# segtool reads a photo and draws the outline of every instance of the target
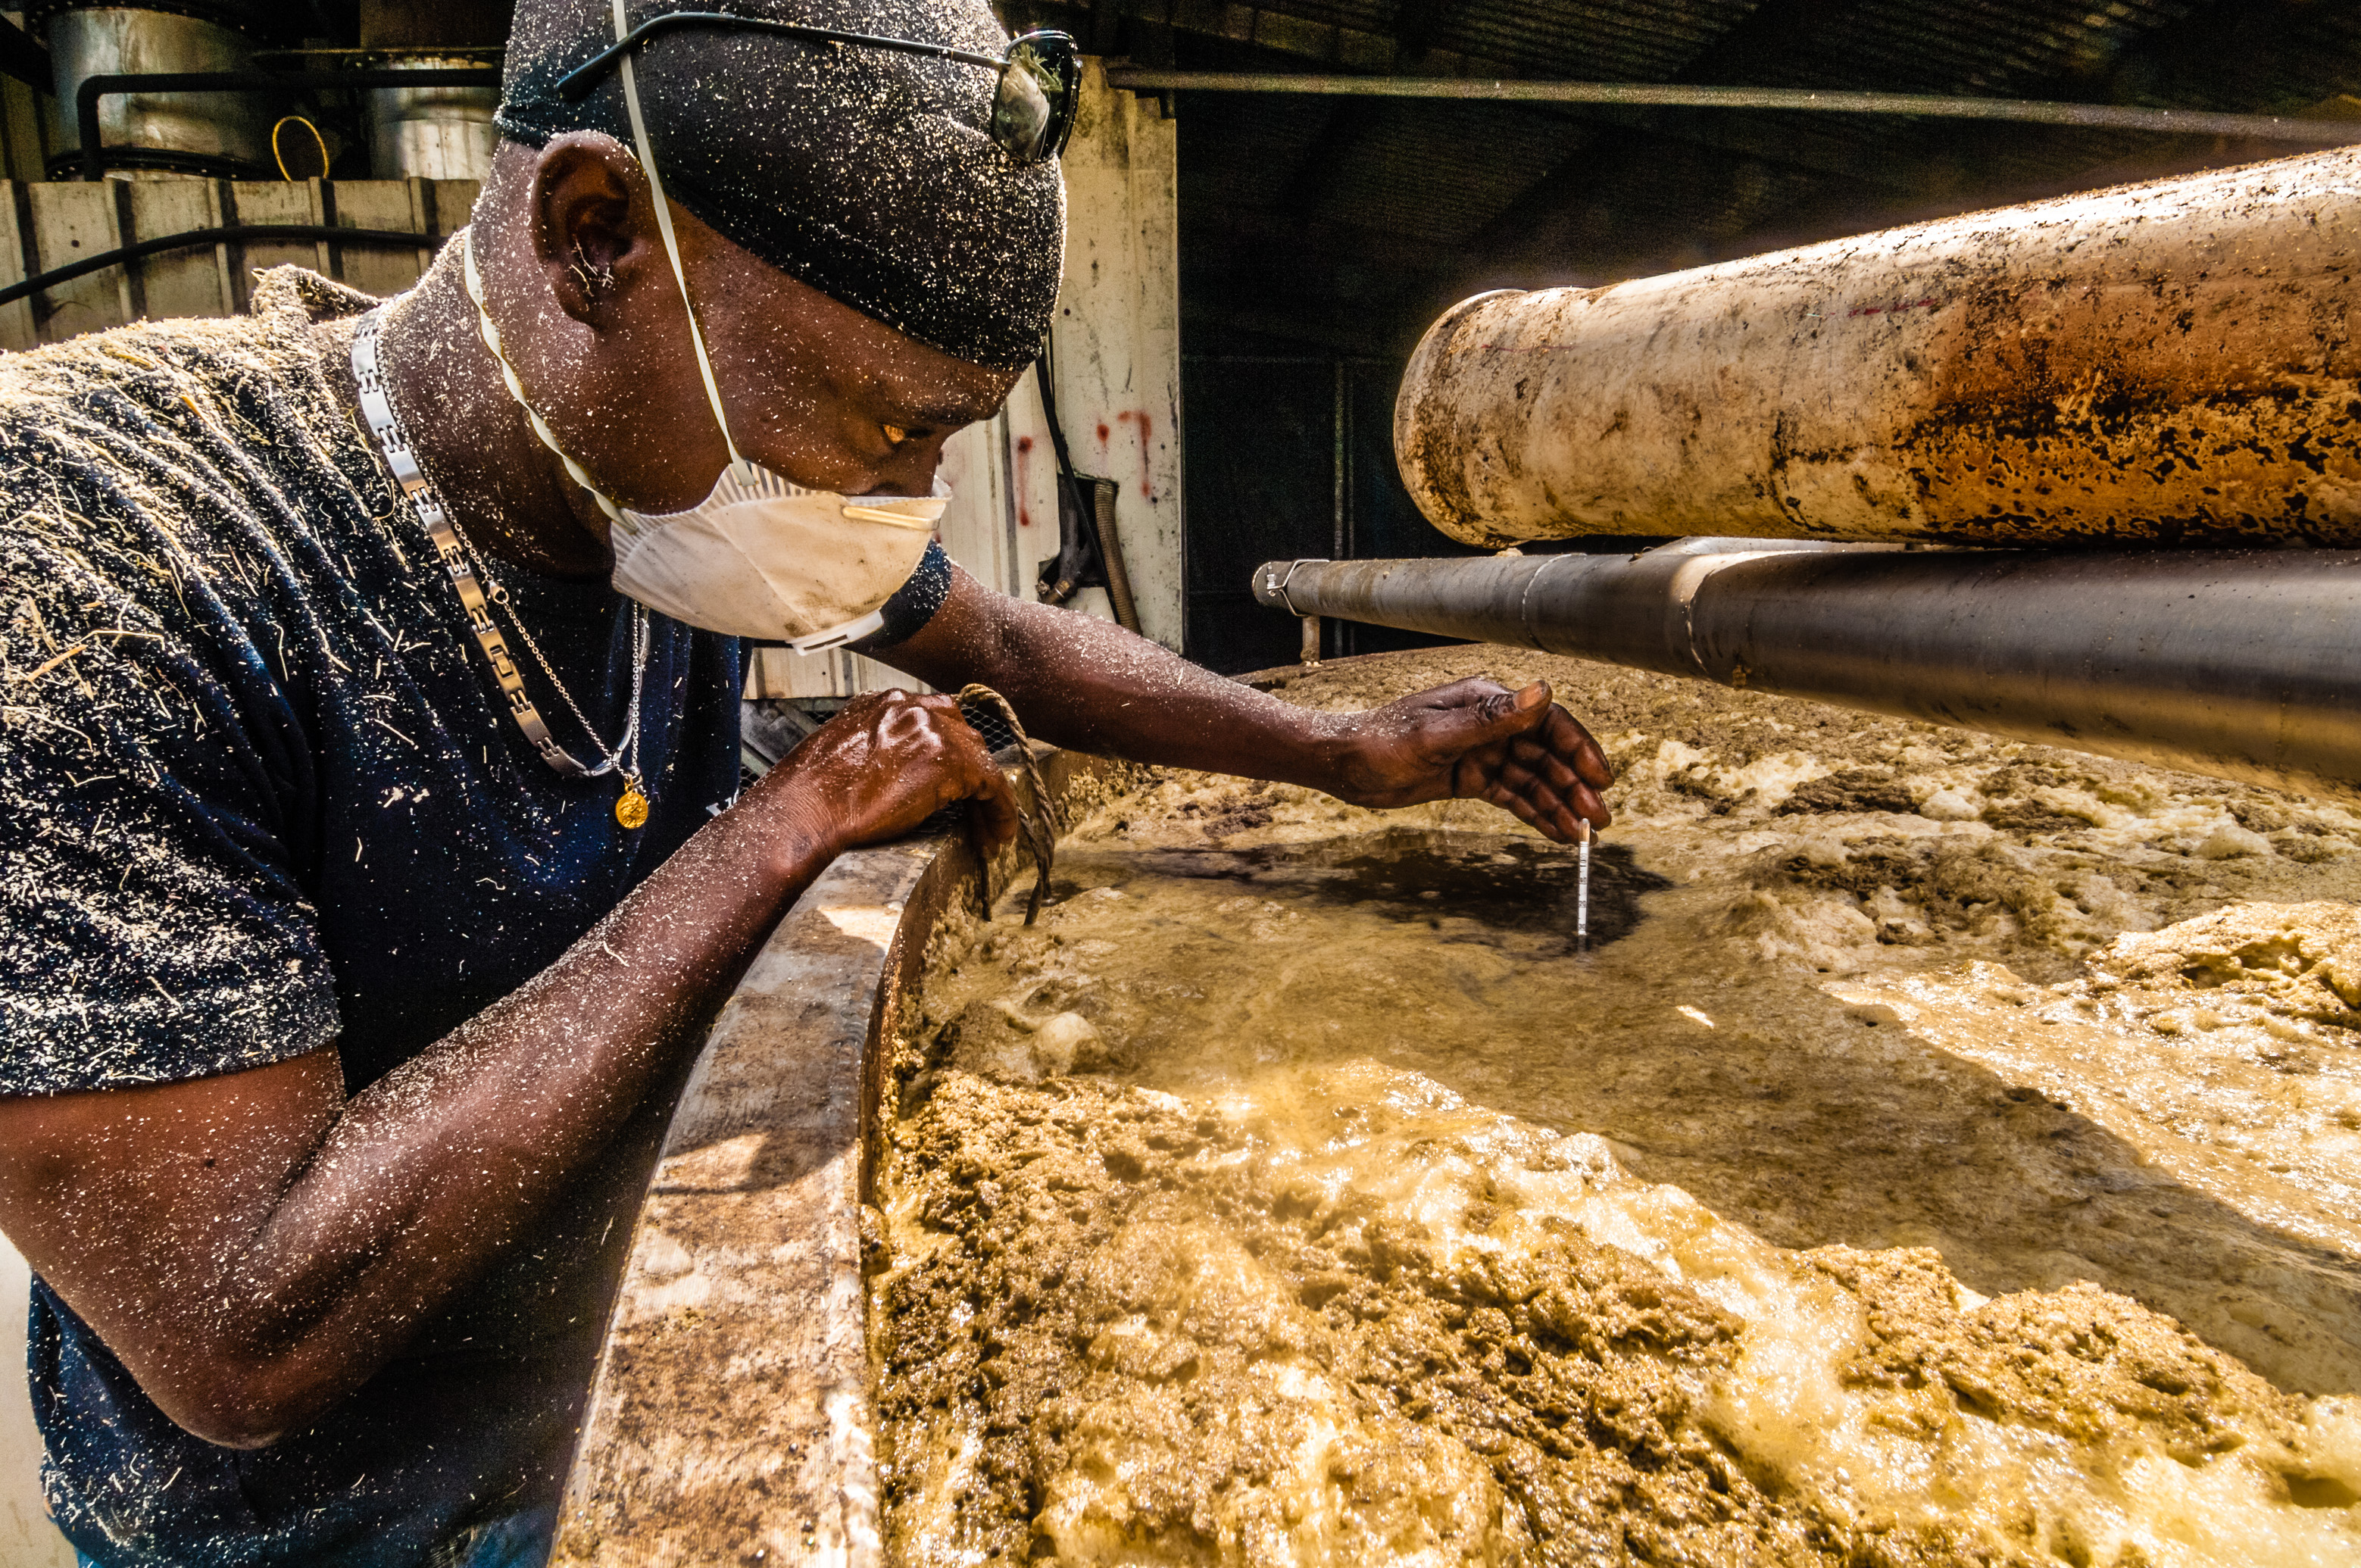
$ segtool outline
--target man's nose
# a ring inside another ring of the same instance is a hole
[[[930,494],[948,435],[911,440],[879,465],[877,481],[862,494],[876,496],[925,496]]]

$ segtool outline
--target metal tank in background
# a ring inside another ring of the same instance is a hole
[[[462,87],[377,88],[368,92],[371,170],[379,179],[482,180],[487,177],[497,136],[492,118],[500,102],[498,89]],[[466,56],[410,56],[386,64],[394,69],[447,69],[481,64],[480,59]]]
[[[62,149],[51,159],[53,178],[82,162],[72,107],[79,83],[93,75],[252,70],[254,53],[269,40],[269,27],[254,7],[192,5],[170,12],[125,6],[50,4],[28,9],[27,28],[45,39],[53,63],[56,101],[61,107]],[[110,170],[138,176],[203,175],[254,178],[274,171],[269,137],[274,116],[258,94],[218,93],[137,93],[106,97],[100,104],[100,137]]]
[[[173,0],[172,11],[50,0],[27,13],[27,26],[49,44],[65,148],[51,159],[53,175],[82,165],[73,108],[79,85],[93,76],[256,71],[304,75],[356,64],[380,71],[439,71],[495,65],[508,34],[512,5],[500,0],[370,0],[359,8],[358,49],[305,35],[318,21],[309,5],[267,4],[260,0]],[[272,129],[291,94],[259,92],[112,93],[98,100],[104,167],[112,173],[269,179],[280,173],[271,145]],[[489,170],[497,88],[448,84],[361,89],[371,177],[480,181]],[[331,124],[315,106],[303,112],[324,126]]]
[[[2346,148],[1933,222],[1597,289],[1504,291],[1464,301],[1428,331],[1408,367],[1396,409],[1396,450],[1410,493],[1438,529],[1473,545],[1589,533],[1914,540],[1986,544],[2361,543],[2361,149]]]
[[[371,89],[368,94],[371,171],[379,179],[484,180],[498,137],[492,120],[500,100],[497,88],[440,87]],[[370,0],[360,8],[360,38],[364,50],[387,50],[386,67],[396,69],[448,69],[489,63],[481,50],[506,41],[514,5],[496,0],[432,0],[423,4],[393,5],[392,0]]]

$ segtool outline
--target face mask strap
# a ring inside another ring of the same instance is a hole
[[[524,413],[533,433],[561,461],[570,478],[591,496],[607,517],[617,522],[625,521],[623,512],[577,461],[565,450],[556,434],[532,404],[515,370],[506,357],[500,331],[489,316],[485,302],[485,294],[472,244],[472,225],[460,230],[456,240],[461,251],[465,285],[475,307],[480,336],[495,360],[506,389]]]
[[[619,59],[620,74],[637,154],[650,185],[658,228],[684,302],[696,358],[711,407],[725,441],[733,469],[742,482],[752,482],[752,469],[735,446],[715,376],[686,285],[684,266],[636,91],[631,53],[627,50]],[[614,0],[614,27],[619,42],[630,32],[624,0]]]

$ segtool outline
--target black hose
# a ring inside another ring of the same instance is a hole
[[[0,307],[99,270],[165,251],[229,242],[304,240],[435,248],[448,236],[379,229],[352,228],[313,224],[256,224],[217,226],[158,236],[99,253],[44,271],[0,290]]]
[[[102,165],[104,170],[154,170],[208,179],[278,183],[283,178],[275,168],[226,156],[124,145],[110,145],[104,148]],[[48,157],[43,169],[50,181],[82,181],[88,163],[81,149],[69,148]]]

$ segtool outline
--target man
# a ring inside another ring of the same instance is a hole
[[[1000,404],[1049,323],[1063,215],[1054,153],[1055,69],[1010,111],[1005,73],[963,60],[709,23],[656,29],[571,93],[559,84],[635,24],[607,0],[526,0],[511,46],[502,142],[470,231],[389,308],[289,270],[258,287],[253,319],[125,328],[0,365],[0,1223],[37,1270],[31,1367],[52,1510],[88,1562],[117,1566],[538,1562],[629,1217],[599,1178],[633,1168],[718,991],[798,892],[841,850],[893,838],[961,800],[1005,842],[1014,828],[1009,789],[948,700],[895,693],[857,701],[735,803],[740,636],[843,637],[936,687],[988,682],[1056,744],[1308,784],[1369,806],[1478,796],[1562,839],[1606,818],[1604,759],[1546,691],[1464,683],[1361,715],[1309,714],[1213,676],[1103,622],[992,595],[925,541],[942,442]],[[1007,48],[983,4],[883,0],[829,16],[833,25],[997,57]]]

